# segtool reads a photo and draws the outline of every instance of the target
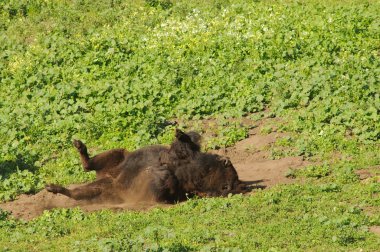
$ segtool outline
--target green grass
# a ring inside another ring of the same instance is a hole
[[[0,4],[0,201],[10,200],[22,193],[39,191],[47,182],[66,184],[88,181],[94,178],[94,174],[83,173],[76,153],[70,144],[73,138],[83,139],[88,145],[97,147],[95,152],[121,146],[131,150],[148,144],[170,143],[174,127],[165,125],[168,120],[197,121],[206,118],[241,119],[244,115],[258,120],[268,108],[271,116],[284,119],[276,127],[292,136],[279,141],[271,150],[273,159],[295,154],[321,163],[289,174],[297,179],[297,184],[260,191],[249,197],[236,196],[226,199],[208,199],[194,200],[171,208],[140,213],[126,212],[115,214],[108,211],[86,214],[78,210],[58,210],[46,213],[34,221],[26,223],[8,218],[6,213],[0,211],[0,247],[6,250],[27,250],[31,241],[36,245],[35,250],[142,250],[160,251],[209,250],[318,251],[322,250],[339,251],[355,250],[374,251],[380,247],[379,238],[367,231],[369,225],[380,225],[379,216],[366,216],[362,210],[369,206],[379,208],[379,184],[375,181],[364,184],[358,181],[355,170],[380,164],[379,144],[380,132],[380,3],[376,1],[240,1],[191,1],[51,0],[3,0]],[[247,126],[222,119],[214,139],[207,143],[206,149],[228,146],[247,136]],[[262,133],[269,133],[272,129],[269,125]]]
[[[362,212],[361,205],[376,201],[374,194],[380,190],[379,184],[375,190],[358,184],[348,185],[340,185],[329,182],[316,185],[294,185],[277,187],[267,191],[260,191],[249,197],[236,195],[230,198],[223,198],[192,200],[168,209],[155,209],[148,212],[133,212],[113,213],[108,211],[86,214],[77,209],[69,210],[64,209],[47,212],[36,220],[26,223],[8,221],[2,229],[8,233],[2,241],[3,246],[16,250],[25,248],[32,242],[39,245],[33,249],[74,250],[118,250],[122,249],[161,251],[165,249],[180,251],[188,250],[239,249],[246,251],[257,250],[283,250],[290,251],[311,249],[317,251],[323,250],[334,251],[344,251],[362,248],[367,251],[376,251],[380,240],[367,231],[370,225],[380,224],[379,217],[368,217]]]

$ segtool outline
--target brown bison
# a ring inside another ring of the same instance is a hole
[[[85,199],[90,200],[96,198],[118,200],[122,201],[124,196],[130,188],[144,187],[143,191],[156,201],[167,202],[181,201],[192,195],[207,196],[224,196],[230,193],[239,193],[245,191],[245,186],[238,178],[237,172],[229,160],[217,155],[200,152],[200,135],[194,132],[185,133],[177,129],[174,142],[168,147],[160,145],[149,146],[132,152],[122,149],[109,150],[89,159],[86,146],[82,142],[75,140],[74,145],[79,151],[83,167],[87,171],[95,170],[97,177],[96,181],[71,190],[58,185],[47,185],[46,189],[51,192],[63,194],[77,200]]]

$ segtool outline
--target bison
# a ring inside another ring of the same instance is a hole
[[[239,179],[236,171],[231,162],[227,159],[218,155],[201,152],[200,135],[194,132],[185,133],[177,129],[175,133],[175,139],[169,147],[158,145],[148,146],[132,152],[122,149],[109,150],[89,159],[86,146],[79,140],[74,140],[74,145],[79,151],[83,167],[85,171],[95,170],[97,177],[96,181],[71,190],[59,185],[47,185],[46,189],[50,192],[63,194],[77,200],[85,199],[89,200],[96,199],[122,201],[124,196],[133,188],[144,187],[143,191],[155,201],[164,202],[172,202],[181,201],[192,195],[205,196],[224,196],[230,193],[238,193],[245,192],[245,186]]]

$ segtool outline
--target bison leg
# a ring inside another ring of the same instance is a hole
[[[120,172],[119,164],[123,162],[128,154],[128,152],[124,149],[114,149],[103,152],[91,158],[89,156],[86,145],[79,140],[74,140],[73,144],[77,149],[80,155],[81,162],[83,167],[86,172],[91,171],[96,171],[97,179],[103,178],[108,176],[117,177]]]
[[[53,184],[48,185],[45,187],[47,191],[51,192],[55,194],[62,194],[68,197],[72,198],[76,200],[82,200],[84,199],[89,200],[94,198],[98,196],[107,188],[107,190],[110,185],[112,185],[113,179],[111,178],[103,178],[105,179],[98,180],[89,184],[72,189],[68,189],[62,186]]]
[[[82,142],[79,140],[75,140],[74,139],[73,144],[79,152],[82,165],[85,171],[89,171],[92,170],[89,162],[90,160],[86,145]]]
[[[99,188],[86,188],[86,186],[81,187],[73,189],[68,189],[59,185],[51,184],[45,187],[47,191],[51,192],[55,194],[62,194],[68,197],[72,198],[76,200],[81,200],[86,199],[88,200],[100,195],[102,190]]]

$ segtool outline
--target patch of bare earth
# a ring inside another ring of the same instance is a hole
[[[380,226],[373,226],[369,228],[369,231],[379,236],[380,236]]]
[[[266,126],[267,121],[275,124],[277,119],[265,119],[253,125],[248,138],[241,141],[230,147],[213,151],[212,152],[229,157],[236,169],[241,180],[245,182],[253,188],[264,188],[279,184],[291,183],[292,179],[285,177],[290,168],[296,169],[310,164],[301,157],[287,157],[276,160],[269,159],[270,154],[267,150],[269,146],[276,142],[276,140],[285,136],[285,133],[276,132],[275,128],[271,133],[264,135],[260,133],[262,128]],[[158,206],[169,206],[164,204],[157,204],[144,195],[142,185],[140,184],[136,186],[136,191],[128,193],[122,203],[108,202],[103,201],[99,202],[84,200],[74,200],[63,195],[50,193],[44,190],[34,195],[21,195],[14,201],[0,204],[0,208],[12,212],[13,216],[27,220],[34,218],[42,214],[44,210],[49,210],[55,208],[68,208],[79,207],[85,211],[94,211],[102,209],[111,209],[118,210],[122,209],[137,210],[146,210]],[[81,185],[73,185],[68,188],[74,188]],[[252,123],[249,120],[244,123]]]
[[[29,220],[41,215],[46,210],[50,210],[56,208],[70,208],[79,207],[83,210],[89,212],[95,211],[103,209],[120,210],[126,209],[131,210],[147,210],[159,206],[163,207],[171,205],[158,203],[153,200],[155,198],[149,192],[149,178],[145,177],[146,173],[142,172],[134,181],[128,190],[119,190],[115,188],[111,191],[107,191],[94,199],[90,200],[75,200],[61,194],[53,194],[45,189],[34,195],[28,195],[24,194],[19,196],[16,200],[0,204],[0,209],[1,209],[11,212],[14,217]],[[68,186],[69,189],[73,189],[82,186],[82,184]]]
[[[380,166],[373,166],[375,167],[370,167],[366,169],[362,169],[355,171],[362,183],[365,183],[376,182],[380,183]]]
[[[286,136],[288,134],[274,131],[263,136],[260,132],[264,124],[254,128],[249,131],[249,137],[237,143],[233,146],[228,148],[218,150],[212,152],[229,157],[238,172],[240,179],[252,185],[253,188],[264,188],[279,184],[284,184],[293,182],[293,179],[287,177],[286,175],[290,169],[297,169],[310,164],[310,162],[303,160],[303,158],[299,156],[293,157],[286,157],[274,160],[270,159],[270,152],[266,150],[279,139]]]

